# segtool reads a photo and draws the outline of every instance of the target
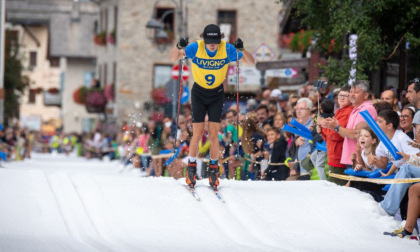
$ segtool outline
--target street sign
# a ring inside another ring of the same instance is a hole
[[[183,86],[183,91],[181,97],[181,104],[183,104],[187,103],[190,95],[190,90],[189,92],[188,86]]]
[[[171,71],[171,75],[172,79],[177,80],[179,79],[179,65],[175,65],[172,69]],[[190,73],[189,69],[185,64],[183,67],[183,73],[182,77],[183,81],[185,81],[189,79]]]
[[[255,50],[254,50],[252,54],[255,60],[258,61],[270,61],[274,59],[275,55],[274,51],[269,47],[265,44],[263,43]]]
[[[287,68],[283,69],[274,69],[266,70],[266,76],[269,77],[289,78],[296,78],[298,75],[298,69],[296,68]]]

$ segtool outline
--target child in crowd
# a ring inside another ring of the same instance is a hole
[[[269,159],[269,163],[282,163],[285,161],[286,155],[285,157],[288,142],[276,127],[272,127],[267,130],[267,141],[270,145],[271,151]],[[285,180],[289,177],[290,169],[284,165],[269,165],[267,169],[264,172],[264,176],[265,180]]]
[[[361,148],[363,149],[361,153],[361,158],[363,163],[361,163],[357,164],[354,170],[357,171],[361,170],[372,171],[379,169],[373,165],[368,163],[368,157],[371,155],[375,155],[375,150],[379,143],[379,139],[370,127],[364,127],[360,132],[358,142]]]

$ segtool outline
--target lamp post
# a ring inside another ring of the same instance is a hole
[[[168,10],[163,13],[159,20],[157,20],[156,14],[155,10],[157,5],[161,0],[157,0],[154,5],[153,9],[153,13],[151,19],[147,22],[146,26],[147,32],[147,37],[153,42],[151,43],[156,43],[159,51],[162,52],[166,50],[168,43],[168,33],[164,30],[165,26],[164,21],[169,14],[176,13],[177,23],[177,35],[178,39],[182,37],[188,37],[188,7],[183,5],[183,0],[179,0],[179,5],[177,0],[169,0],[175,4],[175,10]],[[178,99],[181,97],[177,97],[178,91],[180,87],[182,79],[181,73],[182,69],[182,60],[179,60],[179,68],[180,70],[178,78],[178,82],[173,81],[173,88],[172,111],[172,118],[176,119],[176,112]]]

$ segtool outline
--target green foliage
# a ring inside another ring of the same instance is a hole
[[[5,40],[5,64],[4,87],[5,91],[4,110],[4,121],[6,125],[10,118],[19,118],[19,100],[24,91],[29,85],[29,81],[27,77],[22,76],[23,67],[21,63],[20,58],[18,58],[19,52],[19,46],[13,35],[14,33],[11,31],[7,30]]]
[[[312,41],[313,31],[308,31],[302,30],[298,33],[294,34],[290,42],[290,49],[295,52],[298,51],[302,53],[306,52],[308,48],[308,47],[312,45]]]
[[[420,6],[418,1],[388,0],[377,0],[373,1],[363,0],[295,0],[293,7],[304,17],[302,21],[310,30],[316,30],[316,47],[324,53],[334,38],[336,51],[330,54],[326,54],[329,65],[325,67],[325,75],[337,83],[346,83],[351,65],[351,60],[347,57],[348,49],[348,35],[353,34],[358,34],[357,47],[356,78],[365,78],[371,73],[378,70],[386,61],[395,59],[398,47],[405,47],[405,41],[410,42],[410,50],[417,50],[420,46]],[[277,0],[276,3],[287,2],[287,0]]]

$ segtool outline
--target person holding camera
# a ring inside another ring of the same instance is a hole
[[[210,174],[209,181],[212,188],[216,190],[219,183],[218,178],[219,167],[217,162],[219,155],[219,143],[218,132],[220,127],[221,117],[224,101],[224,92],[223,83],[226,77],[229,63],[237,61],[237,58],[248,64],[254,64],[254,60],[252,54],[244,49],[244,42],[239,38],[235,41],[233,45],[223,41],[224,35],[218,26],[213,24],[210,24],[205,27],[203,33],[199,36],[203,39],[189,45],[188,38],[181,38],[174,48],[170,52],[169,59],[173,61],[181,59],[185,57],[192,60],[192,74],[195,81],[191,92],[193,128],[193,135],[190,144],[189,162],[188,163],[186,181],[191,188],[194,188],[196,181],[196,157],[198,149],[198,144],[203,134],[204,128],[204,119],[207,113],[209,122],[209,136],[211,144],[210,151]]]

